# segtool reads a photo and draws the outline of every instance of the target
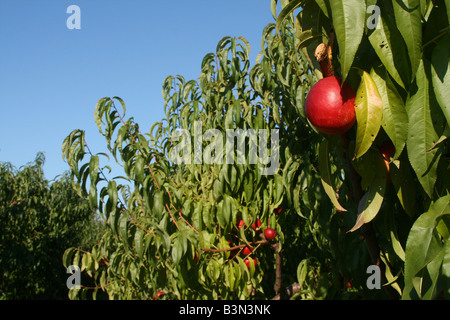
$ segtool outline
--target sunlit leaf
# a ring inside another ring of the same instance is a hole
[[[409,60],[406,46],[399,32],[394,24],[389,20],[380,15],[378,25],[378,27],[372,30],[369,34],[368,38],[377,55],[391,76],[398,84],[404,88],[408,87],[410,76],[410,71]]]
[[[334,0],[329,2],[332,13],[332,19],[339,48],[339,59],[341,68],[342,80],[345,81],[349,72],[362,38],[364,32],[366,5],[364,1],[356,0]]]
[[[408,54],[410,59],[411,69],[411,74],[414,76],[422,57],[422,26],[420,4],[420,0],[394,0],[392,2],[396,25],[402,36],[408,49]]]
[[[381,124],[385,132],[387,133],[395,148],[394,158],[398,157],[402,151],[405,145],[408,131],[408,118],[403,100],[387,73],[386,70],[375,70],[374,68],[370,74],[376,85],[382,101],[383,107],[382,122]]]
[[[283,7],[281,12],[280,13],[277,18],[277,29],[279,32],[279,29],[284,20],[291,14],[292,14],[295,9],[301,6],[302,2],[305,2],[305,0],[291,0],[287,5]]]
[[[355,104],[355,108],[357,127],[355,151],[354,151],[356,158],[361,157],[371,146],[377,135],[381,125],[383,105],[382,101],[375,84],[371,76],[367,72],[363,72],[362,78],[356,94]]]

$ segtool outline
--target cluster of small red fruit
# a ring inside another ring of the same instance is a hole
[[[264,238],[268,241],[270,241],[276,238],[277,234],[277,232],[272,228],[269,227],[264,230],[263,235],[264,233]],[[242,253],[245,257],[244,262],[249,269],[250,266],[250,261],[248,256],[253,252],[253,248],[248,246],[246,246],[242,251]],[[252,224],[251,228],[255,230],[259,230],[262,224],[259,218],[257,218],[255,223]],[[239,231],[245,224],[244,222],[241,218],[238,222],[238,227]],[[275,215],[279,215],[282,211],[282,210],[281,206],[274,210]],[[256,266],[258,262],[256,258],[252,257],[253,262],[254,266]]]

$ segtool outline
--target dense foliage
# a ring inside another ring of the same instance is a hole
[[[88,148],[83,130],[74,130],[63,142],[63,155],[70,166],[75,188],[106,221],[107,230],[100,241],[87,253],[70,247],[64,254],[64,265],[79,264],[96,282],[96,289],[71,289],[70,298],[86,297],[101,288],[112,299],[257,299],[426,298],[448,297],[450,276],[448,135],[449,111],[449,1],[295,0],[281,2],[281,12],[277,14],[277,1],[272,1],[272,11],[276,20],[263,30],[261,54],[252,68],[248,57],[250,46],[246,39],[225,37],[218,44],[215,52],[203,57],[199,79],[187,81],[181,76],[169,76],[162,85],[166,118],[156,123],[144,135],[133,118],[125,118],[126,104],[119,97],[99,99],[95,111],[95,120],[113,159],[123,167],[124,175],[109,177],[109,166],[99,164],[104,152],[94,153]],[[321,42],[328,43],[335,72],[355,89],[357,124],[342,136],[326,136],[316,131],[306,118],[303,106],[310,87],[323,76],[313,50]],[[371,264],[380,267],[383,286],[378,290],[368,285],[368,268]],[[277,231],[274,240],[267,240],[262,234],[269,227]],[[383,159],[383,147],[391,143],[395,152]]]
[[[34,162],[18,170],[9,163],[0,163],[0,299],[67,299],[66,271],[61,262],[62,256],[67,247],[76,246],[80,249],[89,250],[98,240],[98,235],[102,233],[102,222],[96,219],[86,200],[79,197],[73,188],[69,176],[65,174],[52,183],[46,180],[43,175],[44,155],[39,153]]]

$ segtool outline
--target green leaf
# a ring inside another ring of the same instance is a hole
[[[256,107],[257,108],[256,113],[256,117],[254,117],[254,120],[253,127],[255,130],[264,129],[264,115],[263,110],[261,105]]]
[[[274,175],[274,206],[276,207],[281,204],[281,203],[283,199],[284,189],[283,176],[279,174],[275,174],[277,175]]]
[[[221,225],[223,226],[227,224],[226,223],[224,219],[223,214],[224,208],[223,210],[224,203],[224,199],[223,199],[217,203],[216,206],[216,213],[217,222]]]
[[[89,253],[84,253],[82,261],[82,265],[81,270],[83,270],[83,268],[86,270],[88,275],[92,277],[91,266],[92,268],[92,255]]]
[[[429,150],[439,138],[434,128],[431,113],[429,90],[429,81],[426,74],[423,61],[421,61],[416,76],[414,91],[411,91],[410,95],[407,99],[406,104],[406,109],[410,125],[406,144],[409,158],[411,165],[415,172],[418,178],[420,183],[427,194],[431,197],[437,177],[437,171],[438,159],[440,156],[436,149]]]
[[[145,167],[144,157],[140,156],[138,156],[134,164],[134,167],[135,179],[137,183],[141,183],[143,182],[145,177],[144,172],[144,165]]]
[[[300,7],[305,0],[291,0],[282,10],[278,16],[276,22],[277,33],[278,32],[279,32],[280,27],[283,22],[296,8]]]
[[[408,51],[411,67],[411,74],[413,79],[419,65],[422,55],[422,28],[420,4],[420,0],[394,0],[392,2],[396,25],[404,40]]]
[[[377,55],[391,76],[398,84],[404,88],[406,88],[410,78],[410,74],[409,59],[407,50],[403,40],[399,32],[391,20],[383,18],[383,13],[379,18],[378,27],[374,29],[369,35],[368,39]]]
[[[369,151],[363,157],[357,158],[352,159],[352,164],[357,172],[361,177],[361,186],[363,190],[367,189],[374,179],[376,174],[375,170],[373,170],[373,150],[369,149]],[[351,149],[348,150],[351,152]]]
[[[429,210],[418,218],[410,230],[407,241],[405,251],[406,255],[405,266],[405,287],[402,299],[408,299],[413,298],[412,291],[414,287],[417,295],[421,296],[423,292],[422,287],[424,280],[424,269],[437,257],[443,258],[442,252],[445,249],[437,242],[435,232],[434,232],[439,221],[444,215],[450,214],[450,194],[439,199],[430,206]]]
[[[414,174],[410,166],[406,153],[403,153],[399,160],[395,160],[391,163],[390,168],[390,173],[393,185],[396,191],[400,203],[407,214],[414,220],[416,216],[416,188]]]
[[[420,288],[421,294],[423,300],[430,300],[434,299],[437,295],[437,288],[439,284],[438,281],[445,252],[445,248],[441,248],[432,260],[428,263],[426,267],[426,271],[423,270],[424,274],[423,278],[421,282],[418,281],[414,283],[419,283],[421,284],[415,288]],[[435,242],[439,243],[438,241]]]
[[[98,156],[91,156],[90,162],[89,165],[90,187],[89,194],[89,201],[92,207],[95,208],[97,207],[97,190],[96,185],[98,180],[99,160]]]
[[[385,219],[387,220],[388,226],[388,231],[390,236],[390,240],[392,245],[392,248],[397,256],[403,261],[405,261],[405,252],[403,247],[398,237],[397,228],[395,218],[396,220],[396,216],[390,212],[387,212],[389,213],[385,215]]]
[[[242,109],[243,109],[240,101],[238,100],[234,100],[233,105],[233,113],[235,120],[236,126],[239,126],[241,119]]]
[[[306,283],[309,269],[309,259],[305,258],[298,264],[297,269],[297,280],[301,288],[302,288],[306,287]],[[305,283],[305,286],[302,285]]]
[[[153,195],[153,197],[151,200],[151,214],[154,215],[159,219],[161,219],[164,211],[164,205],[165,207],[164,198],[164,191],[162,190],[156,190]]]
[[[229,108],[226,114],[225,119],[224,126],[225,124],[225,129],[232,129],[234,128],[233,119],[233,108]]]
[[[328,140],[324,139],[320,144],[319,149],[319,170],[323,187],[326,193],[333,204],[335,208],[341,211],[348,211],[341,206],[337,198],[336,193],[334,189],[334,185],[331,176],[329,160],[329,154]]]
[[[443,112],[445,117],[448,124],[450,124],[450,35],[446,35],[445,37],[441,38],[439,42],[434,49],[432,55],[432,69],[431,67],[433,89],[437,100]]]
[[[106,287],[107,283],[107,272],[106,270],[102,270],[100,278],[100,286],[104,289]]]
[[[394,159],[398,158],[404,147],[406,142],[408,131],[408,118],[403,100],[385,69],[377,68],[377,70],[373,69],[370,74],[376,85],[382,101],[383,106],[382,123],[382,127],[389,137],[395,147],[395,155],[393,155]]]
[[[179,232],[175,238],[174,242],[173,240],[172,254],[172,258],[173,260],[175,265],[177,265],[180,261],[184,253],[183,250],[183,241],[182,236]]]
[[[328,9],[326,0],[315,0],[315,1],[327,18],[328,17],[329,17]]]
[[[114,99],[119,101],[122,107],[122,117],[125,117],[126,111],[126,106],[124,100],[117,96],[115,96],[111,99],[115,100]]]
[[[119,219],[119,234],[123,243],[125,248],[128,250],[129,246],[128,241],[128,217],[125,215],[121,215],[121,216]]]
[[[443,258],[441,272],[444,279],[443,280],[444,286],[448,289],[444,291],[444,297],[447,301],[450,297],[449,298],[450,291],[449,293],[450,283],[450,241],[447,240],[445,243],[444,253],[444,257]]]
[[[134,239],[134,245],[138,256],[141,260],[143,258],[143,254],[145,247],[143,241],[144,243],[144,237],[145,233],[141,227],[137,227],[135,232]]]
[[[449,26],[450,24],[450,2],[449,0],[445,0],[445,4],[447,15]]]
[[[212,244],[213,240],[213,235],[206,230],[203,230],[199,232],[198,239],[199,246],[203,248],[210,248]]]
[[[73,248],[70,248],[66,249],[63,255],[63,266],[66,268],[68,268],[68,266],[72,265],[72,260],[75,252],[75,248],[71,247]]]
[[[75,250],[74,256],[73,260],[72,265],[74,265],[78,267],[80,267],[80,251],[76,249]]]
[[[351,67],[363,35],[366,21],[365,23],[366,6],[365,1],[357,0],[334,0],[329,2],[332,13],[333,26],[335,30],[339,48],[340,61],[342,80],[344,83]]]
[[[254,198],[255,182],[255,174],[252,170],[248,170],[244,173],[243,182],[243,188],[246,200],[249,202]]]
[[[100,99],[99,99],[96,105],[94,115],[94,119],[101,134],[103,134],[102,128],[102,118],[103,114],[105,111],[104,109],[106,105],[106,103],[110,101],[110,99],[105,97]]]
[[[296,36],[299,40],[299,48],[305,47],[309,45],[315,41],[318,43],[322,42],[322,28],[321,19],[322,12],[320,7],[314,2],[308,2],[302,7],[302,11],[297,15],[295,23],[296,32]]]
[[[193,227],[197,230],[202,230],[203,228],[203,221],[207,227],[210,224],[208,212],[206,212],[206,209],[203,215],[202,213],[204,210],[203,202],[199,201],[198,200],[195,205],[191,219]]]
[[[364,71],[359,87],[356,94],[355,104],[355,108],[357,127],[355,151],[356,158],[361,157],[371,146],[377,135],[381,125],[383,105],[375,83],[370,75]]]
[[[211,259],[207,266],[206,270],[208,275],[211,280],[215,282],[216,281],[219,279],[221,271],[220,264],[216,259]]]
[[[386,186],[386,169],[382,155],[380,153],[373,151],[371,153],[373,157],[373,168],[375,171],[374,179],[370,185],[368,190],[363,196],[358,205],[358,214],[357,219],[355,224],[349,232],[352,232],[358,229],[363,225],[373,220],[377,215],[380,209],[383,202]]]
[[[224,227],[230,223],[228,222],[230,222],[233,209],[232,204],[233,206],[233,198],[226,194],[224,194],[224,198],[222,216],[224,221],[224,225],[221,226]]]
[[[277,9],[277,2],[279,1],[275,0],[271,0],[271,12],[274,19],[276,19],[277,15],[276,13]]]

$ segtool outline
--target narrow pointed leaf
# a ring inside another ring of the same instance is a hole
[[[412,297],[410,295],[415,283],[421,282],[422,280],[419,274],[434,257],[437,254],[434,242],[435,237],[434,232],[439,219],[445,215],[450,214],[450,195],[441,198],[431,205],[428,211],[420,216],[413,225],[408,236],[405,252],[406,253],[405,270],[405,286],[403,299],[408,299]]]
[[[376,85],[382,101],[383,106],[382,123],[383,128],[395,146],[395,153],[394,158],[397,158],[400,154],[404,147],[406,142],[408,131],[408,118],[403,100],[385,69],[381,70],[372,70],[371,74],[370,74]]]
[[[332,19],[338,43],[339,49],[341,71],[343,82],[345,80],[351,67],[362,38],[364,31],[366,6],[365,1],[357,0],[334,0],[329,2],[332,13]]]
[[[305,0],[292,0],[284,7],[278,16],[276,21],[277,31],[278,31],[280,27],[283,22],[289,15],[289,14],[293,13],[293,11],[301,5]]]
[[[415,89],[408,98],[406,102],[406,109],[410,125],[406,144],[409,158],[411,165],[415,172],[425,192],[431,197],[437,177],[437,169],[438,159],[440,156],[435,149],[430,150],[439,138],[438,134],[435,131],[431,115],[431,111],[429,93],[429,83],[425,71],[423,61],[421,61],[416,76],[416,85]]]
[[[448,124],[450,124],[450,35],[447,35],[440,40],[438,44],[434,49],[432,55],[432,82],[434,91],[436,98],[445,117]],[[449,5],[450,7],[450,0]]]
[[[404,79],[410,79],[409,75],[410,73],[409,60],[407,50],[404,41],[395,26],[381,15],[379,18],[378,27],[369,34],[368,39],[377,55],[391,76],[398,84],[404,88],[407,88],[406,84],[410,82]]]
[[[374,169],[376,173],[372,182],[369,187],[368,191],[364,194],[358,205],[358,214],[357,219],[355,224],[349,232],[352,232],[358,229],[363,225],[373,220],[377,215],[380,209],[383,202],[386,186],[386,170],[383,158],[380,153],[372,152],[374,163]]]
[[[422,26],[420,4],[420,0],[394,0],[392,2],[396,25],[404,40],[407,47],[411,66],[411,74],[414,76],[420,62],[422,55]]]
[[[142,228],[138,227],[136,230],[134,237],[134,243],[136,251],[136,252],[138,255],[138,257],[142,259],[145,246],[143,245],[144,243],[144,232]]]
[[[355,107],[357,127],[355,151],[356,158],[358,158],[365,154],[371,146],[377,135],[381,125],[383,105],[376,86],[372,78],[367,72],[363,72],[362,79],[356,94]]]
[[[329,159],[329,155],[328,140],[324,139],[321,143],[319,147],[319,169],[321,177],[321,181],[324,189],[329,198],[333,204],[338,210],[343,211],[348,211],[342,207],[337,198],[336,193],[334,189],[334,185],[332,181],[330,170]]]

